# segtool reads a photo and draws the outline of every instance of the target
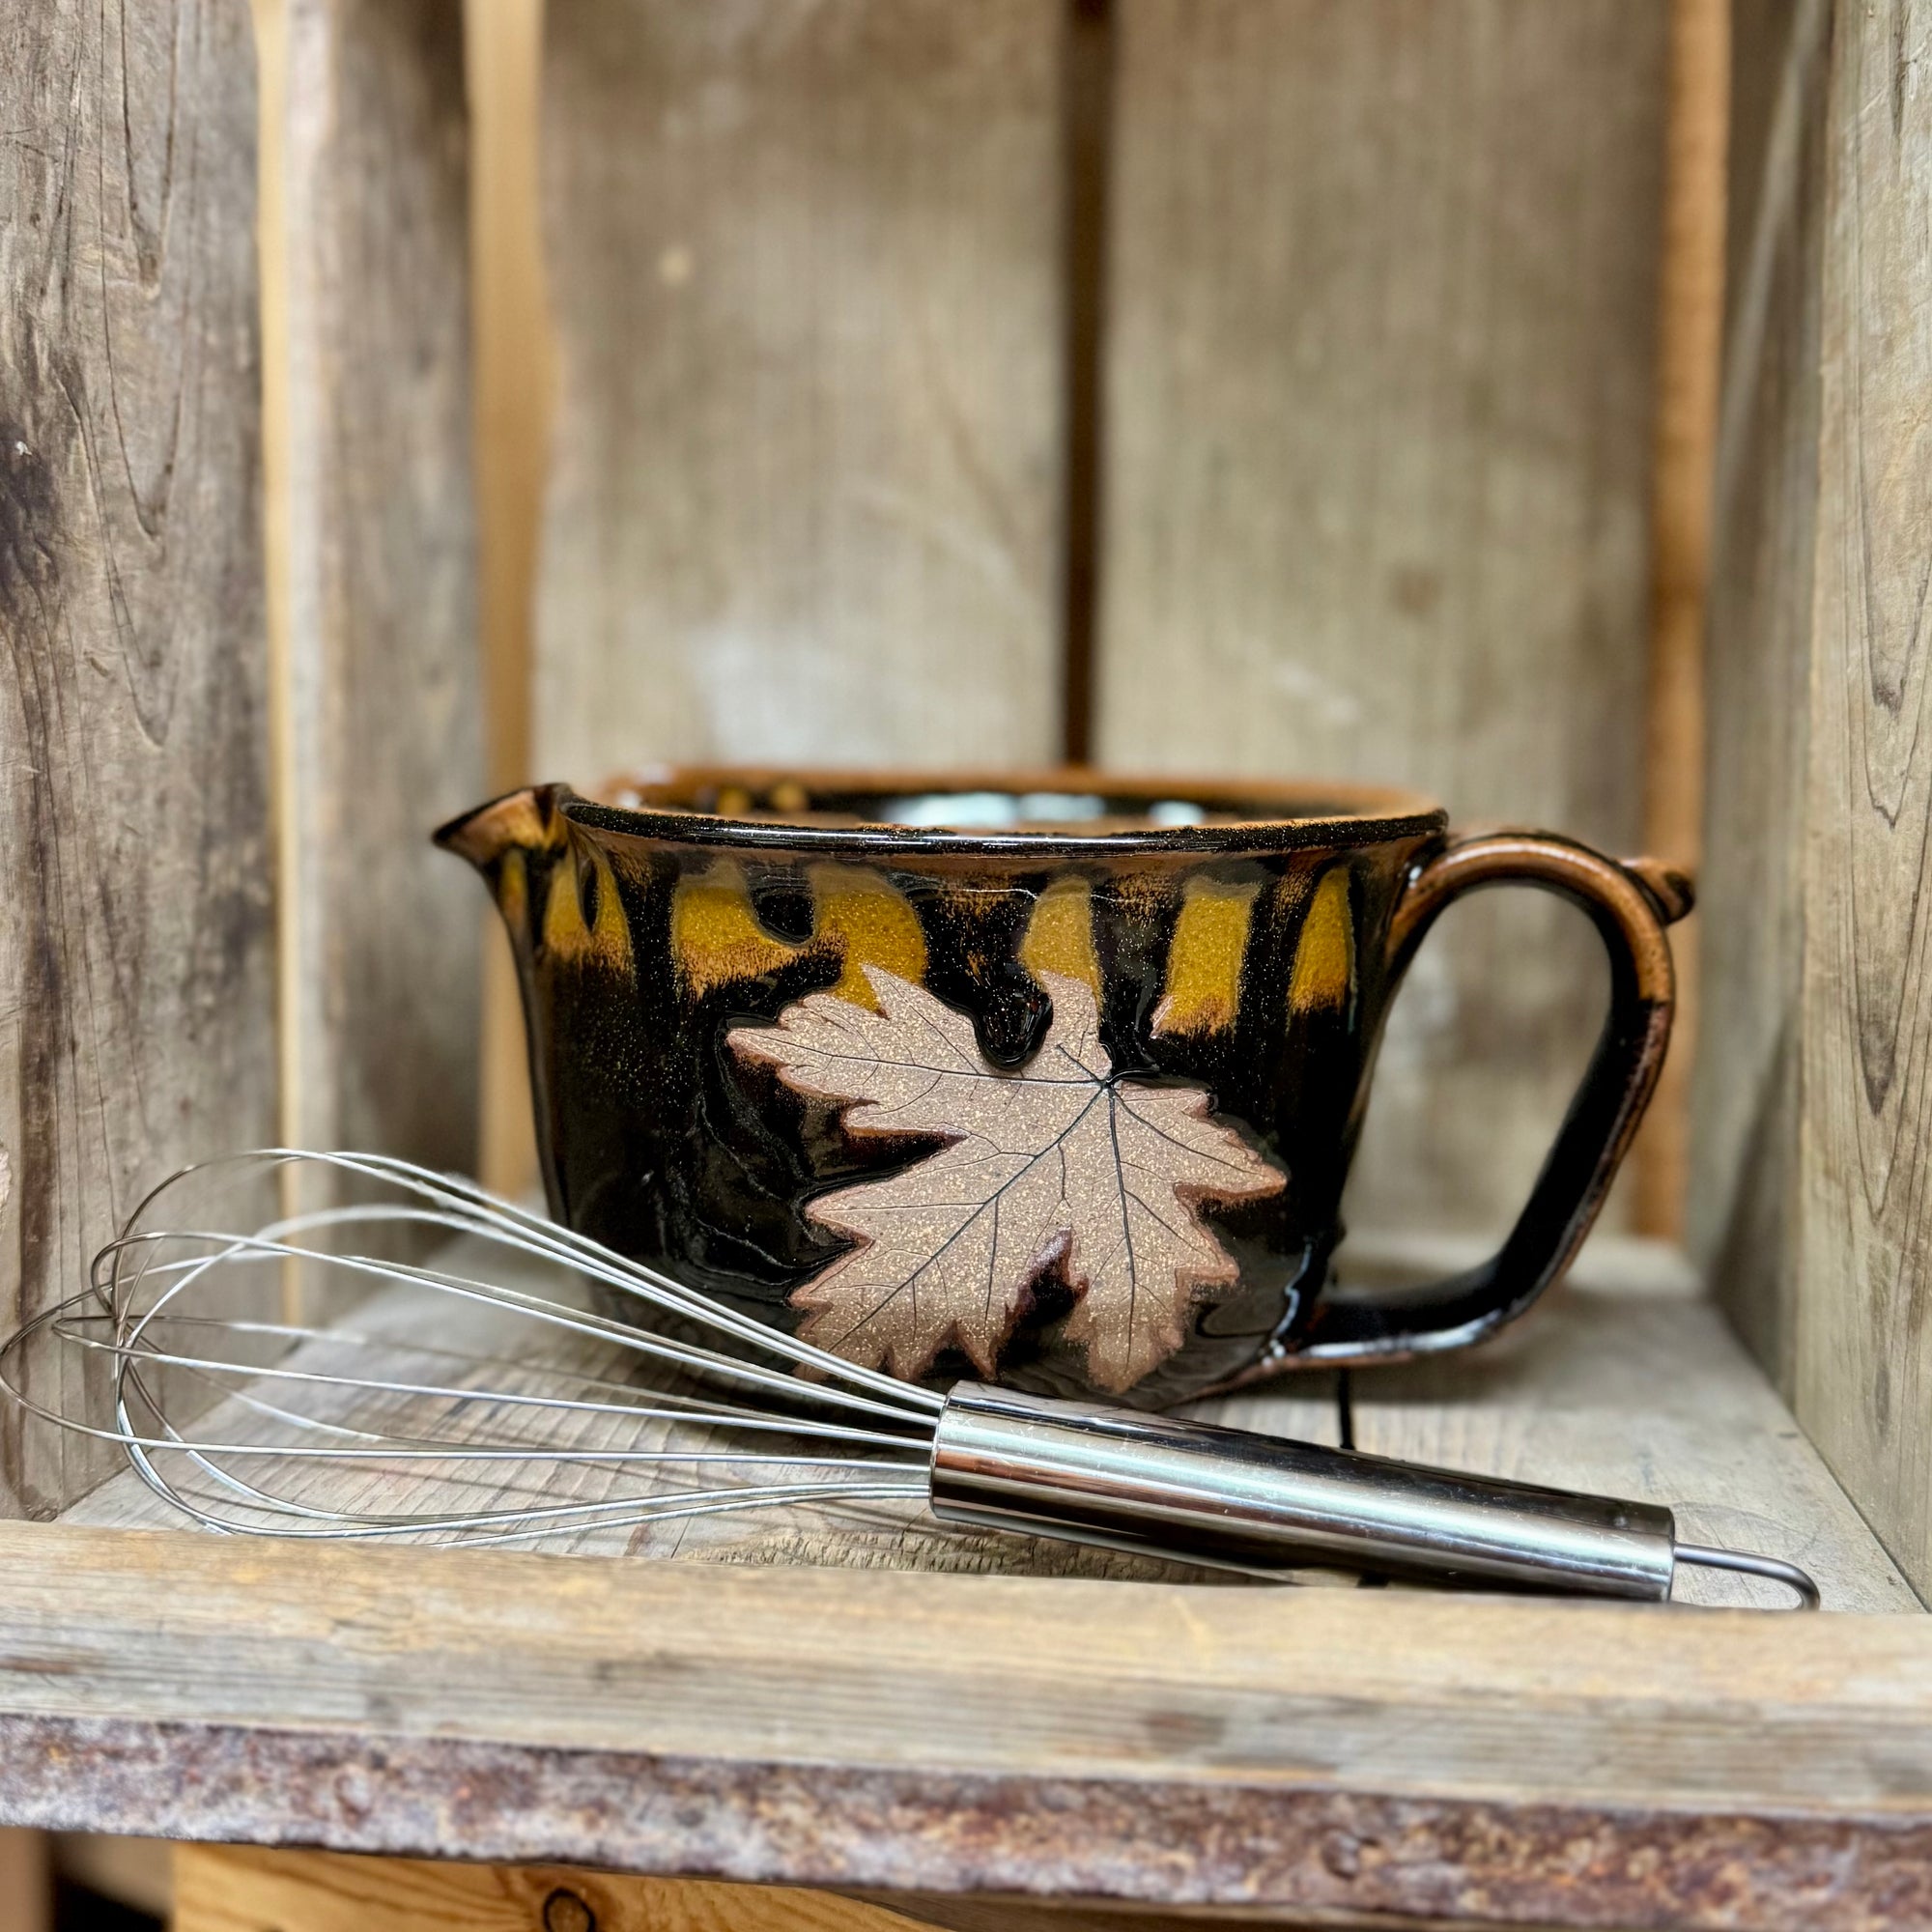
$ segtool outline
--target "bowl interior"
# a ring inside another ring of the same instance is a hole
[[[616,776],[596,790],[596,802],[618,810],[694,814],[759,824],[831,828],[871,827],[993,835],[1098,836],[1208,827],[1306,825],[1430,818],[1440,810],[1428,798],[1396,788],[1335,782],[1281,782],[1127,776],[1077,768],[1008,773],[787,770],[775,768],[696,766],[647,769]]]

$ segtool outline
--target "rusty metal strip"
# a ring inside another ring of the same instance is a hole
[[[1932,1923],[1932,1815],[1818,1819],[1362,1795],[1317,1789],[724,1763],[684,1757],[263,1727],[10,1715],[0,1718],[0,1822],[196,1839],[310,1845],[361,1853],[585,1864],[616,1869],[884,1890],[1062,1895],[1171,1905],[1223,1905],[1604,1927],[1756,1928],[1756,1932],[1882,1932]]]

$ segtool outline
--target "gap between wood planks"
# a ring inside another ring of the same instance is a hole
[[[547,306],[540,217],[540,115],[543,0],[465,0],[465,45],[472,137],[470,227],[476,492],[482,578],[479,585],[486,758],[492,794],[508,791],[532,780],[529,720],[534,596],[555,378],[555,347]],[[478,895],[478,921],[484,956],[478,1174],[486,1186],[518,1198],[537,1185],[537,1160],[521,1002],[510,950],[499,920]]]
[[[1101,569],[1107,242],[1116,20],[1113,0],[1063,0],[1065,13],[1062,98],[1063,181],[1063,249],[1066,445],[1064,458],[1063,563],[1063,754],[1069,765],[1087,765],[1093,758],[1094,673]]]
[[[1652,529],[1652,575],[1644,809],[1646,851],[1695,874],[1702,853],[1705,718],[1703,646],[1709,570],[1723,302],[1730,50],[1728,0],[1673,0],[1665,203],[1661,269]],[[1699,929],[1694,916],[1672,931],[1679,1003],[1672,1047],[1634,1151],[1637,1232],[1671,1239],[1683,1238],[1689,1163],[1690,1070],[1697,1043]]]

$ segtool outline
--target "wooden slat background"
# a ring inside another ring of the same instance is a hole
[[[1015,760],[1050,757],[1084,713],[1112,762],[1350,771],[1434,784],[1461,812],[1544,818],[1617,844],[1643,827],[1648,500],[1668,9],[1470,4],[1005,0],[965,19],[938,4],[554,0],[546,29],[546,235],[562,385],[549,448],[548,539],[533,590],[509,489],[494,525],[508,560],[486,579],[496,780],[511,778],[534,736],[536,767],[587,781],[627,758],[683,754]],[[299,1138],[364,1140],[460,1163],[471,1154],[474,887],[418,838],[482,785],[469,486],[465,102],[457,0],[261,0],[270,107],[265,249],[273,780],[279,796],[281,1078],[221,1069],[219,1145],[262,1137],[251,1092]],[[1384,1065],[1356,1216],[1367,1224],[1496,1224],[1516,1202],[1592,1028],[1600,967],[1549,907],[1473,907],[1419,970]],[[214,761],[256,776],[244,840],[256,840],[248,945],[267,957],[259,614],[228,603],[222,676],[196,687],[224,715]],[[517,335],[491,337],[506,302],[538,308],[515,266],[475,289],[495,362],[484,423],[541,424],[548,339],[525,327],[526,408],[493,413],[489,397],[518,395]],[[534,54],[531,7],[471,9],[470,83],[505,30]],[[541,612],[526,680],[508,678],[528,598]],[[225,1004],[231,1028],[263,1027],[261,988]],[[1098,568],[1088,637],[1072,580]],[[147,1136],[132,1166],[152,1179],[167,1136]],[[106,1224],[73,1233],[64,1281]]]
[[[53,1],[6,9],[0,79],[0,625],[8,666],[0,717],[0,1327],[83,1287],[89,1256],[156,1179],[182,1161],[274,1132],[276,1097],[267,668],[264,660],[257,280],[251,241],[256,148],[248,14],[239,0],[203,0],[161,14]],[[111,1454],[36,1432],[23,1449],[14,1413],[0,1419],[0,1492],[13,1508],[48,1512],[110,1463]]]
[[[1458,816],[1548,825],[1623,851],[1641,838],[1653,356],[1662,183],[1667,9],[1660,0],[1126,0],[1119,7],[1097,744],[1117,765],[1391,780],[1434,791]],[[1517,895],[1462,910],[1419,959],[1380,1065],[1351,1217],[1363,1223],[1498,1227],[1527,1191],[1600,1021],[1605,977],[1580,919]]]
[[[1817,483],[1819,271],[1830,7],[1821,0],[1736,0],[1726,283],[1725,384],[1714,484],[1715,525],[1707,678],[1709,814],[1700,921],[1705,973],[1723,995],[1705,1002],[1693,1103],[1693,1154],[1686,1233],[1692,1254],[1708,1268],[1733,1321],[1789,1394],[1797,1269],[1798,1129],[1804,786]]]
[[[546,265],[561,377],[537,611],[534,775],[590,782],[627,761],[677,755],[1024,762],[1084,737],[1113,765],[1369,776],[1434,788],[1463,816],[1545,822],[1633,851],[1644,833],[1653,378],[1666,123],[1668,2],[1342,0],[1007,0],[980,9],[773,0],[691,11],[655,0],[551,0],[546,36]],[[1511,895],[1460,912],[1420,963],[1383,1063],[1351,1216],[1368,1225],[1500,1227],[1525,1193],[1596,1029],[1604,980],[1594,939],[1559,908]]]
[[[184,1159],[285,1132],[467,1162],[474,1150],[478,895],[421,835],[486,785],[667,756],[1036,762],[1086,742],[1113,764],[1384,777],[1437,790],[1462,816],[1542,820],[1617,847],[1688,822],[1676,771],[1698,714],[1700,323],[1713,267],[1665,183],[1696,162],[1683,98],[1702,0],[552,0],[538,76],[537,0],[470,0],[468,82],[515,139],[484,148],[472,195],[461,0],[262,0],[261,259],[252,59],[244,0],[119,12],[19,0],[0,13],[0,626],[9,645],[0,783],[0,1322],[67,1293],[140,1190]],[[1731,0],[1736,67],[1710,728],[1706,1002],[1690,1195],[1691,1243],[1832,1466],[1920,1588],[1932,1583],[1926,1345],[1926,651],[1932,13],[1925,0]],[[1365,1225],[1495,1227],[1521,1195],[1595,1023],[1602,968],[1552,908],[1492,901],[1463,912],[1423,958],[1388,1047],[1352,1214]],[[1365,1439],[1449,1455],[1468,1409],[1378,1378],[1358,1391]],[[44,1511],[92,1480],[98,1459],[0,1435],[0,1509]],[[482,353],[488,678],[478,669],[468,301]],[[1477,1460],[1558,1454],[1542,1403],[1495,1411]],[[515,1045],[497,1053],[486,1136],[513,1145]]]
[[[1060,423],[1057,198],[1060,14],[1037,0],[779,0],[695,7],[684,0],[553,0],[546,38],[546,240],[561,370],[535,661],[537,764],[586,786],[627,762],[674,756],[1008,763],[1050,760],[1060,739],[1057,646]]]
[[[476,924],[473,887],[426,845],[429,825],[473,799],[482,781],[469,469],[467,168],[459,10],[454,0],[261,0],[260,236],[255,48],[244,0],[211,0],[155,18],[42,8],[12,33],[0,193],[0,413],[6,417],[4,622],[14,668],[5,724],[13,878],[0,918],[0,1010],[9,1015],[0,1105],[5,1322],[77,1290],[90,1256],[150,1186],[185,1161],[284,1137],[382,1146],[465,1166],[475,1158]],[[108,1460],[37,1431],[19,1444],[10,1416],[0,1482],[16,1506],[46,1510],[89,1486]]]
[[[270,363],[279,440],[273,503],[286,561],[277,591],[276,659],[284,680],[285,727],[279,737],[284,1132],[296,1145],[377,1147],[466,1170],[475,1163],[479,952],[474,884],[427,843],[429,828],[471,805],[483,792],[474,529],[469,487],[471,385],[469,351],[468,170],[461,0],[288,0],[276,39],[286,69],[269,75],[281,103],[278,228],[264,239],[269,277],[285,281],[286,353]]]

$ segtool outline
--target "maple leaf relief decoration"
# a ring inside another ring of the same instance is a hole
[[[1084,1350],[1093,1382],[1115,1393],[1130,1388],[1182,1344],[1185,1313],[1204,1290],[1235,1284],[1237,1265],[1200,1217],[1200,1206],[1266,1197],[1283,1189],[1287,1176],[1208,1111],[1208,1092],[1198,1085],[1144,1082],[1117,1075],[1099,1038],[1095,1000],[1084,981],[1041,973],[1054,1011],[1046,1037],[1024,1068],[1002,1071],[981,1055],[971,1020],[896,975],[867,966],[879,1012],[820,992],[788,1006],[775,1025],[734,1028],[727,1041],[742,1058],[771,1063],[795,1093],[842,1104],[845,1129],[857,1136],[938,1135],[948,1144],[900,1173],[838,1189],[810,1204],[810,1219],[856,1244],[792,1293],[793,1305],[809,1311],[803,1340],[909,1380],[926,1372],[944,1348],[956,1345],[989,1378],[1039,1275],[1058,1260],[1077,1301],[1063,1333]]]

